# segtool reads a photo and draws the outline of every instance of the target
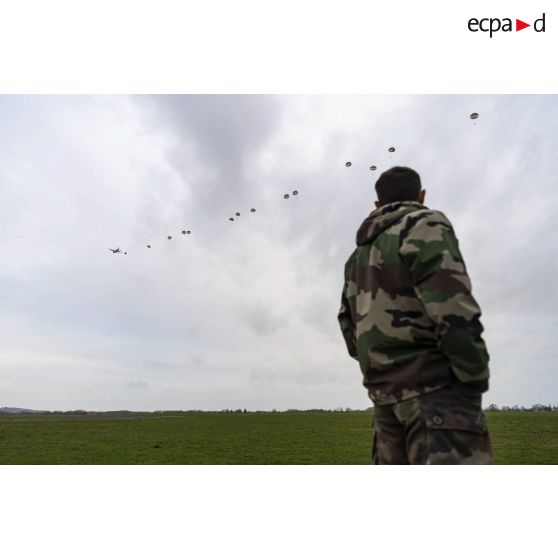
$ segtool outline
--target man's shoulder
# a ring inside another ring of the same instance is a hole
[[[425,207],[406,215],[400,223],[400,227],[401,239],[403,240],[408,236],[412,235],[414,231],[427,230],[437,228],[444,228],[453,231],[453,225],[447,216],[441,211]]]

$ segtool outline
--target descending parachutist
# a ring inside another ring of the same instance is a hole
[[[296,190],[295,190],[291,193],[295,196],[299,195],[298,194],[298,191]]]
[[[373,165],[369,167],[371,168],[369,169],[372,171],[374,171],[378,168],[374,165]]]
[[[241,215],[239,214],[241,213],[237,212],[236,211],[235,216],[239,217]]]
[[[479,115],[478,113],[474,112],[470,114],[470,118],[471,120],[475,120],[478,119]],[[473,122],[473,125],[476,125],[476,122]]]
[[[290,197],[288,193],[284,194],[283,198],[285,199],[289,199],[289,197]]]
[[[348,160],[345,164],[346,167],[351,167],[352,163],[349,161]]]
[[[256,210],[257,209],[253,208],[250,210],[252,213],[256,212]]]
[[[229,221],[234,221],[234,219],[235,218],[231,217],[230,216]]]
[[[170,240],[172,239],[172,236],[169,235],[167,238]]]

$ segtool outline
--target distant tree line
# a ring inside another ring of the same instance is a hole
[[[535,404],[530,407],[518,406],[519,405],[507,406],[505,405],[500,407],[495,404],[491,404],[484,410],[491,412],[543,412],[541,411],[550,412],[558,412],[558,405],[553,405]]]
[[[130,411],[126,410],[100,411],[88,411],[79,409],[63,411],[59,410],[51,411],[35,411],[27,409],[8,410],[8,408],[0,408],[0,414],[30,414],[53,415],[78,416],[103,417],[108,418],[112,416],[124,417],[127,416],[139,416],[143,415],[150,416],[156,415],[161,416],[182,415],[196,413],[232,413],[236,414],[253,413],[306,413],[310,412],[319,413],[338,413],[357,412],[372,411],[374,407],[369,407],[365,409],[354,409],[347,407],[338,407],[334,409],[324,409],[320,408],[279,410],[275,409],[269,410],[258,410],[252,411],[242,408],[230,409],[226,408],[216,411],[210,411],[197,409],[181,410]]]
[[[160,416],[171,416],[198,413],[232,413],[236,414],[253,413],[347,413],[368,412],[373,411],[373,407],[369,407],[365,409],[353,409],[349,407],[338,407],[334,409],[313,408],[307,409],[290,409],[281,411],[276,409],[268,410],[260,410],[252,411],[240,408],[232,409],[225,408],[218,411],[209,411],[196,409],[184,410],[131,411],[127,410],[103,411],[88,411],[80,409],[64,411],[36,411],[28,409],[20,409],[4,407],[0,409],[0,414],[30,414],[53,415],[79,416],[98,417],[108,418],[113,417],[117,417]],[[488,412],[558,412],[558,405],[553,405],[535,404],[529,407],[514,405],[512,406],[491,404],[484,410]]]

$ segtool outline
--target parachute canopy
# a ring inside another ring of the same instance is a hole
[[[470,114],[470,119],[474,120],[478,118],[479,116],[479,114],[475,112],[474,112]]]
[[[151,248],[151,245],[147,245],[147,248]]]
[[[241,213],[237,212],[235,214],[237,217],[241,215],[239,214]]]
[[[191,232],[192,231],[188,230],[187,229],[186,234],[190,235],[188,234],[191,234]]]
[[[345,164],[346,167],[351,167],[352,163],[349,161],[348,160]]]
[[[284,199],[289,199],[289,197],[290,197],[288,193],[287,193],[283,195]]]
[[[373,165],[369,167],[371,168],[369,169],[372,171],[374,171],[378,168],[374,165]]]
[[[296,190],[295,190],[291,193],[295,196],[298,195],[298,191]]]
[[[395,147],[391,147],[387,150],[391,153],[395,152]]]
[[[182,230],[182,234],[185,235],[186,233],[186,231],[184,230]]]
[[[170,236],[166,237],[170,240],[171,238],[172,240],[172,236],[168,235]]]
[[[249,211],[254,212],[256,212],[256,210],[257,209],[253,208]]]
[[[235,218],[231,217],[230,216],[229,221],[234,221],[234,219]]]

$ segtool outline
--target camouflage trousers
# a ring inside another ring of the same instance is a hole
[[[493,464],[491,440],[487,429],[486,418],[481,406],[481,396],[467,394],[457,385],[441,389],[391,405],[375,405],[373,418],[374,434],[372,454],[372,464]]]

